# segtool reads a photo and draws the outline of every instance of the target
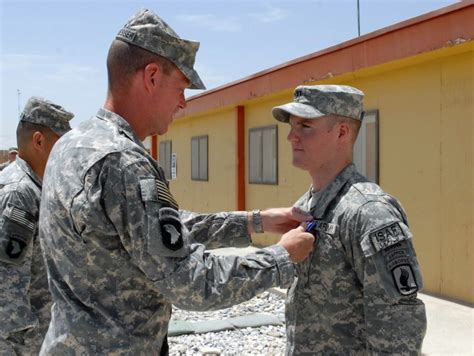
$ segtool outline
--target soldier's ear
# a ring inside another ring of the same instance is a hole
[[[143,77],[145,88],[148,90],[152,90],[157,85],[159,80],[160,80],[162,74],[160,66],[156,63],[151,63],[147,65],[146,65],[143,71]]]
[[[339,139],[348,140],[352,139],[351,138],[351,130],[349,126],[350,125],[345,122],[342,122],[338,124],[338,134]]]
[[[31,141],[32,147],[36,150],[40,150],[44,148],[45,146],[45,138],[43,134],[39,131],[35,131],[32,135],[32,139]]]

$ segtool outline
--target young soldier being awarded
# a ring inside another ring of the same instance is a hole
[[[425,307],[416,294],[422,287],[422,281],[405,212],[398,200],[383,191],[377,184],[370,182],[356,170],[352,162],[353,148],[363,117],[363,93],[355,88],[339,85],[319,85],[315,86],[300,86],[295,89],[293,102],[272,109],[275,119],[290,124],[288,139],[292,147],[293,165],[308,172],[312,179],[312,187],[294,204],[314,216],[314,223],[310,225],[315,236],[315,247],[309,259],[297,266],[297,274],[288,293],[286,308],[287,338],[287,355],[314,354],[360,355],[371,354],[419,354],[426,329]]]

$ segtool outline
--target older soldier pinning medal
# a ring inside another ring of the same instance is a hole
[[[249,299],[268,288],[276,286],[287,287],[294,276],[294,262],[302,262],[312,249],[314,237],[297,225],[311,217],[294,208],[275,208],[253,213],[241,212],[198,214],[180,210],[170,191],[162,168],[147,152],[141,141],[151,134],[165,134],[176,111],[185,107],[184,89],[203,89],[204,85],[193,67],[199,43],[180,38],[158,15],[148,10],[141,10],[128,21],[111,45],[107,59],[109,86],[106,102],[93,118],[83,123],[64,137],[53,150],[46,170],[40,220],[40,235],[45,254],[53,300],[52,319],[41,351],[41,355],[156,355],[168,353],[167,332],[173,304],[186,309],[202,310],[226,307]],[[244,257],[210,255],[205,249],[228,246],[242,246],[250,244],[250,234],[264,230],[285,233],[279,243]]]

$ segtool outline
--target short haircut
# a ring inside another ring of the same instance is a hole
[[[345,116],[335,115],[330,115],[329,118],[330,118],[328,122],[329,122],[330,128],[332,128],[337,124],[345,123],[346,124],[351,128],[352,134],[352,141],[354,144],[356,140],[361,126],[361,122],[362,121],[351,118]]]
[[[41,132],[46,139],[50,139],[54,136],[58,136],[53,130],[46,126],[32,123],[28,122],[20,121],[17,127],[16,134],[17,141],[17,145],[20,150],[26,148],[31,141],[32,136],[36,131]]]
[[[151,63],[158,63],[164,74],[169,75],[175,66],[170,60],[134,45],[118,40],[114,40],[110,47],[107,58],[107,67],[109,91],[113,91],[127,86],[132,76],[140,70],[144,68]]]

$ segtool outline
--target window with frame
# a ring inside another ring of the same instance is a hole
[[[191,137],[191,179],[194,180],[208,181],[208,135],[202,136]]]
[[[165,175],[166,179],[170,180],[171,178],[171,149],[172,145],[171,144],[171,140],[166,140],[168,141],[161,141],[159,144],[159,163],[162,168],[163,168]]]
[[[278,146],[277,142],[278,136],[278,126],[276,125],[249,129],[249,144],[249,160],[248,158],[249,166],[249,183],[254,184],[278,184],[278,169],[277,165],[278,157]]]
[[[353,157],[355,165],[358,171],[365,176],[371,181],[377,183],[379,182],[379,130],[378,125],[379,119],[378,110],[370,110],[365,113],[360,129],[354,148]]]

